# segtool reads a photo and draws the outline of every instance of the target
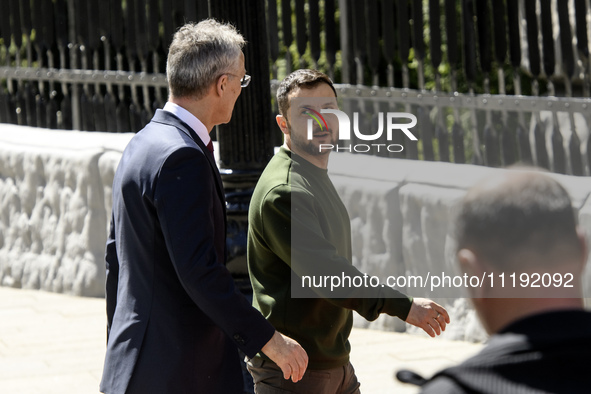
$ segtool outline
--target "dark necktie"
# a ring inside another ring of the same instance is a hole
[[[212,141],[210,140],[207,146],[208,149],[213,156],[214,149]]]

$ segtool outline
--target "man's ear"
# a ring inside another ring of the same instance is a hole
[[[227,88],[228,78],[228,76],[224,74],[217,79],[216,84],[216,90],[217,94],[221,97],[225,92]]]
[[[461,270],[469,275],[473,275],[478,270],[477,265],[477,258],[475,254],[472,250],[465,248],[458,250],[457,256],[460,266]]]
[[[282,115],[277,115],[276,117],[276,121],[283,134],[288,135],[289,135],[289,131],[287,119]]]
[[[470,277],[475,276],[479,278],[479,279],[483,277],[485,270],[482,263],[479,259],[476,253],[470,249],[465,248],[458,250],[457,257],[461,271],[466,274]],[[468,290],[472,298],[484,298],[486,290],[485,291],[486,286],[482,285],[474,288],[470,286]]]

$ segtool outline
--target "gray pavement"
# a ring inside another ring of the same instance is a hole
[[[15,289],[0,287],[0,393],[7,394],[55,393],[64,394],[98,393],[98,386],[102,370],[106,336],[105,299],[76,297],[33,290]],[[408,368],[427,376],[444,367],[455,364],[477,352],[482,345],[439,339],[432,339],[426,336],[395,333],[354,328],[350,340],[352,347],[352,361],[362,385],[362,392],[366,394],[397,393],[416,393],[417,389],[396,382],[392,375],[400,368]]]

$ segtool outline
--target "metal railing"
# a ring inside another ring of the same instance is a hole
[[[412,130],[419,139],[418,143],[412,143],[401,134],[388,141],[385,134],[373,144],[382,144],[382,149],[372,148],[369,152],[379,156],[485,165],[495,167],[515,164],[536,165],[558,173],[577,175],[591,175],[591,153],[589,131],[591,120],[591,99],[581,98],[494,95],[452,94],[394,88],[384,88],[337,84],[336,89],[344,111],[360,113],[359,130],[364,134],[374,134],[377,128],[377,119],[381,112],[410,112],[417,116],[417,125]],[[384,147],[390,144],[399,144],[405,148],[401,153],[390,152]],[[351,143],[339,142],[344,146],[368,143],[353,137]],[[275,79],[272,83],[272,93],[276,92],[279,82]]]
[[[280,78],[295,68],[312,67],[326,71],[338,82],[339,94],[347,108],[363,111],[360,128],[369,132],[379,111],[403,110],[418,115],[419,144],[412,145],[402,141],[404,153],[380,152],[376,155],[499,166],[522,161],[563,173],[589,175],[589,100],[591,71],[589,62],[590,0],[276,0],[265,0],[268,51],[272,75]],[[19,1],[4,1],[0,22],[0,122],[55,128],[124,132],[139,130],[166,99],[166,79],[163,73],[168,45],[176,28],[189,20],[199,20],[211,14],[220,3],[207,1],[119,0],[101,1],[41,0]],[[224,0],[223,7],[232,8],[232,1]],[[264,45],[256,40],[248,45]],[[277,143],[281,134],[272,135]]]

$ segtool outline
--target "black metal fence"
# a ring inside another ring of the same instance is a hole
[[[544,82],[541,90],[554,96],[557,88],[566,95],[573,95],[573,81],[575,95],[589,97],[589,26],[587,22],[589,2],[585,0],[348,0],[282,0],[267,2],[270,57],[275,70],[308,67],[321,68],[341,83],[433,90],[437,91],[512,94],[521,95],[523,91],[521,80],[525,76],[527,84]],[[538,95],[541,89],[527,86],[524,93]]]
[[[419,145],[406,145],[402,157],[500,166],[522,161],[537,164],[555,171],[580,175],[589,175],[590,82],[589,41],[590,0],[265,0],[267,41],[250,42],[250,46],[268,45],[272,77],[280,79],[295,68],[312,67],[325,71],[339,83],[339,94],[350,108],[367,112],[360,128],[370,131],[379,111],[406,110],[418,115]],[[176,28],[188,21],[196,21],[215,14],[221,2],[188,0],[86,0],[2,0],[0,10],[0,122],[55,128],[125,132],[139,130],[166,100],[165,60],[168,46]],[[249,2],[225,0],[223,7],[247,9]],[[397,157],[401,153],[379,152],[375,154]],[[241,18],[263,17],[243,14]]]
[[[166,97],[165,63],[167,50],[175,30],[186,21],[196,21],[208,16],[208,3],[203,1],[115,0],[100,1],[34,0],[2,0],[0,19],[1,52],[6,66],[1,69],[0,76],[5,81],[0,92],[0,121],[41,127],[124,132],[139,130],[151,117],[154,109],[164,104]]]
[[[412,144],[403,138],[393,141],[379,140],[381,144],[396,143],[406,146],[403,153],[372,150],[376,155],[500,166],[520,162],[539,165],[555,172],[582,175],[590,175],[591,151],[589,133],[591,121],[589,42],[591,30],[587,20],[591,12],[589,0],[337,0],[284,0],[268,4],[269,47],[274,76],[280,78],[293,69],[305,67],[320,68],[342,84],[338,91],[348,111],[364,113],[359,128],[371,135],[376,131],[379,112],[406,111],[418,115],[419,144]],[[364,141],[353,140],[350,147]]]

